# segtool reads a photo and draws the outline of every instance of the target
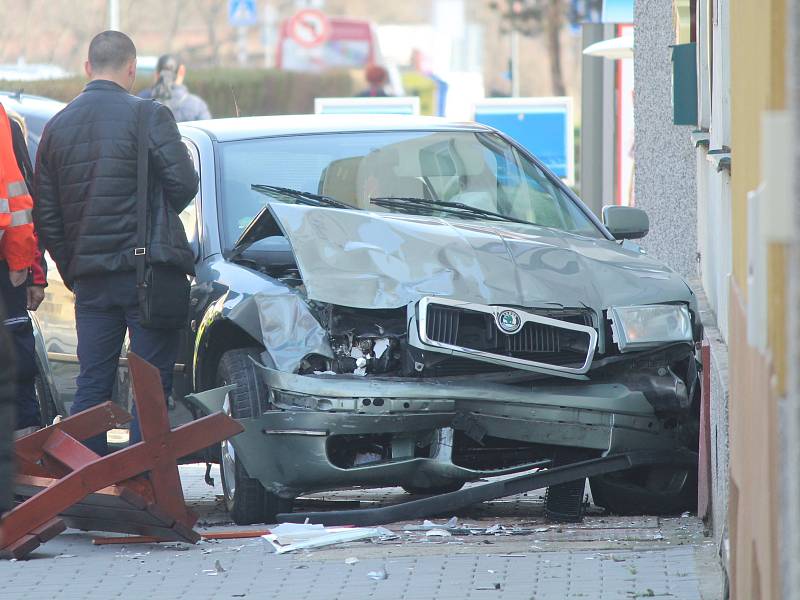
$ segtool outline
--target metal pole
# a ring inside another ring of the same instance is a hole
[[[247,27],[243,26],[239,26],[237,29],[237,42],[238,50],[237,54],[238,58],[238,62],[240,66],[245,66],[247,62]]]
[[[108,26],[110,30],[120,30],[120,9],[119,0],[108,0],[109,25]]]
[[[512,97],[520,97],[520,84],[519,61],[519,33],[516,29],[512,27],[511,34],[511,65]]]

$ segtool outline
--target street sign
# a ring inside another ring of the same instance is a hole
[[[255,0],[229,0],[228,9],[229,23],[235,27],[242,27],[255,25],[257,22],[257,9]]]
[[[312,48],[323,44],[329,37],[331,30],[331,26],[330,22],[324,13],[315,9],[306,9],[298,12],[291,19],[288,25],[288,29],[290,37],[301,46],[308,48]]]
[[[574,142],[572,104],[572,97],[541,97],[537,98],[494,98],[481,100],[475,104],[475,121],[493,127],[510,136],[538,158],[559,177],[569,184],[574,183]]]
[[[366,97],[344,98],[315,98],[315,114],[336,114],[340,115],[365,114],[387,114],[416,116],[420,114],[420,108],[419,97]]]

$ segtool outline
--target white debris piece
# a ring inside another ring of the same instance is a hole
[[[392,532],[382,527],[369,528],[357,527],[326,527],[316,524],[295,524],[283,523],[270,530],[269,534],[262,536],[269,550],[278,554],[286,553],[301,549],[320,547],[361,540],[379,538],[390,538],[395,536]]]
[[[374,355],[378,360],[390,346],[390,344],[388,340],[384,338],[375,341],[373,349]]]
[[[431,529],[426,532],[426,537],[450,537],[452,534],[448,531],[444,529],[438,528],[434,528],[436,529]]]
[[[375,571],[371,571],[367,573],[367,577],[376,581],[380,580],[384,580],[388,579],[388,573],[383,569]]]
[[[454,515],[444,524],[437,524],[429,520],[425,519],[422,525],[408,525],[404,527],[404,531],[427,531],[433,529],[444,529],[446,530],[458,528],[458,518]]]
[[[356,557],[347,557],[349,558],[345,559],[345,564],[349,565],[353,565],[359,563],[359,559]]]
[[[496,534],[501,532],[504,531],[504,527],[499,524],[494,524],[486,529],[484,533],[488,535]]]

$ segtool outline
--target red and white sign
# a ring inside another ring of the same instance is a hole
[[[292,39],[303,47],[310,48],[318,46],[324,43],[330,35],[331,29],[331,24],[325,14],[318,10],[314,9],[307,9],[298,12],[291,19],[288,24],[289,34]]]

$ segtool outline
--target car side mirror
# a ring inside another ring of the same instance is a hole
[[[602,211],[603,222],[605,226],[615,239],[619,240],[643,238],[649,231],[649,218],[646,212],[639,208],[624,206],[605,206]]]
[[[256,241],[240,253],[240,257],[244,260],[258,264],[268,269],[283,270],[297,267],[293,251],[289,242],[284,236],[270,236]]]

